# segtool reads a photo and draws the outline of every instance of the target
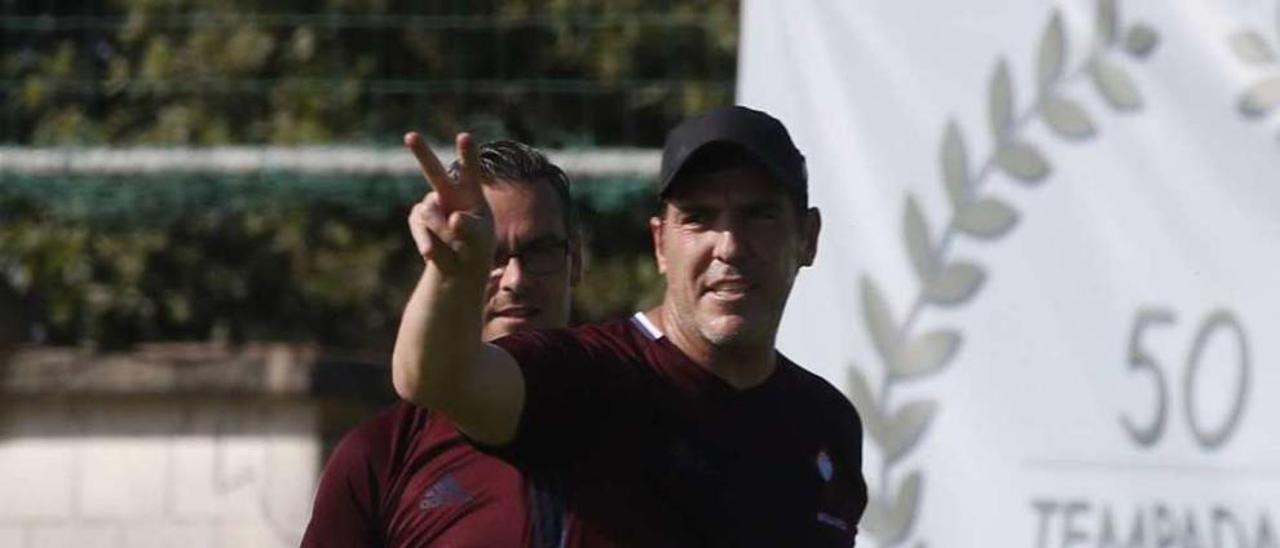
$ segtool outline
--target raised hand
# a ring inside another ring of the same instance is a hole
[[[398,395],[414,404],[440,411],[454,419],[455,424],[472,438],[493,445],[505,444],[513,438],[524,401],[523,375],[513,358],[500,348],[482,343],[483,305],[495,248],[494,222],[481,186],[483,175],[476,148],[468,134],[458,134],[456,144],[460,167],[457,181],[451,177],[418,133],[406,133],[404,143],[415,156],[430,190],[409,215],[409,227],[427,265],[403,312],[392,357],[392,377]]]
[[[469,134],[461,133],[456,136],[456,148],[461,167],[458,181],[451,177],[420,134],[411,131],[404,136],[405,146],[414,154],[430,190],[423,200],[414,206],[408,218],[411,233],[425,262],[435,264],[446,277],[461,276],[479,278],[490,269],[495,242],[492,215],[485,200],[481,185],[482,174],[475,147]]]

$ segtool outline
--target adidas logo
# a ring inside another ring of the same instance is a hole
[[[430,487],[423,496],[418,505],[420,510],[426,511],[448,506],[461,505],[471,500],[470,494],[465,491],[453,474],[449,473]]]

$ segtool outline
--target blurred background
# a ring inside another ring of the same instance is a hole
[[[465,128],[482,138],[512,137],[542,148],[570,173],[588,250],[586,275],[575,296],[575,322],[626,314],[654,301],[659,290],[644,221],[653,206],[648,188],[665,131],[681,118],[734,100],[739,10],[736,1],[298,1],[126,0],[87,2],[0,0],[0,433],[0,546],[286,546],[298,543],[320,467],[340,434],[392,398],[386,365],[402,305],[421,267],[403,220],[425,187],[399,140],[406,129],[421,129],[439,144]]]

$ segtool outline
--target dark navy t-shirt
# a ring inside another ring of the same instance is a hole
[[[494,342],[514,356],[526,378],[526,401],[514,441],[492,453],[519,466],[556,479],[569,512],[566,546],[851,546],[868,497],[861,471],[861,423],[851,403],[829,383],[779,355],[777,369],[763,384],[746,390],[737,390],[694,363],[639,314],[629,320],[567,329],[518,333]]]

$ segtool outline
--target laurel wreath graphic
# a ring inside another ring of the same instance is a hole
[[[1241,61],[1259,68],[1269,69],[1269,74],[1260,80],[1250,85],[1241,95],[1238,105],[1239,113],[1248,119],[1259,119],[1271,112],[1280,102],[1280,71],[1277,65],[1277,55],[1272,47],[1260,33],[1251,29],[1244,29],[1230,36],[1228,42],[1231,50]],[[1276,35],[1272,38],[1280,41],[1280,17],[1277,17]]]
[[[868,276],[861,277],[861,300],[863,317],[884,372],[877,392],[857,364],[848,366],[849,395],[862,414],[867,435],[879,451],[881,475],[878,491],[872,491],[861,525],[883,548],[900,545],[909,537],[919,513],[924,479],[921,469],[908,470],[900,481],[893,481],[905,456],[919,444],[938,409],[936,400],[923,397],[894,406],[890,398],[900,385],[939,373],[957,354],[963,338],[957,329],[939,329],[917,334],[919,319],[927,307],[957,307],[970,301],[984,285],[987,272],[974,260],[947,258],[952,245],[960,236],[992,241],[1007,235],[1018,222],[1018,211],[1005,201],[979,192],[997,170],[1029,188],[1044,183],[1053,169],[1041,150],[1024,138],[1024,130],[1037,119],[1064,140],[1081,141],[1093,138],[1098,130],[1087,111],[1065,93],[1078,80],[1086,76],[1112,110],[1123,113],[1140,110],[1143,101],[1133,80],[1117,58],[1122,53],[1141,61],[1154,50],[1160,37],[1149,25],[1122,26],[1114,0],[1099,0],[1092,38],[1079,63],[1067,71],[1068,46],[1060,11],[1053,9],[1037,51],[1034,97],[1021,111],[1016,107],[1013,81],[1006,58],[997,59],[990,79],[987,105],[994,150],[973,171],[962,130],[952,119],[943,131],[940,154],[942,182],[952,210],[941,234],[935,236],[917,200],[908,192],[903,217],[903,238],[920,287],[905,316],[896,316],[876,282]],[[1268,106],[1280,103],[1280,76],[1267,89]]]

